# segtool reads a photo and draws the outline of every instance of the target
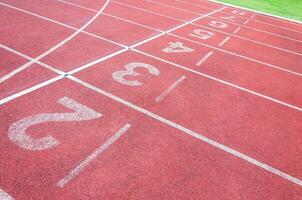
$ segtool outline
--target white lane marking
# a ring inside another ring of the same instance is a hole
[[[110,0],[107,0],[100,10],[99,10],[97,14],[96,14],[86,23],[79,29],[77,30],[72,34],[57,44],[35,58],[33,59],[35,60],[30,60],[30,61],[21,66],[9,73],[0,78],[0,83],[2,83],[7,80],[9,79],[18,73],[22,71],[28,67],[32,64],[36,62],[50,54],[54,51],[62,46],[66,43],[73,39],[73,38],[79,34],[91,24],[103,11],[107,6],[109,4]]]
[[[0,188],[0,200],[14,200],[14,198],[10,196],[10,195]]]
[[[115,1],[111,1],[117,4],[119,4],[127,7],[134,8],[134,9],[143,11],[148,13],[153,14],[160,16],[161,16],[174,20],[181,22],[185,22],[184,20],[170,16],[163,14],[151,11],[152,10],[147,10],[143,8],[141,8],[134,6],[122,3],[122,2]]]
[[[28,56],[14,49],[4,45],[0,44],[0,48],[4,49],[8,51],[24,58],[28,60],[33,60],[34,58]],[[62,71],[48,65],[40,61],[36,61],[34,62],[42,66],[59,74],[63,75],[66,74]]]
[[[189,135],[202,141],[223,151],[245,161],[251,164],[278,176],[294,183],[302,187],[302,182],[301,180],[275,168],[257,160],[251,157],[222,144],[210,139],[206,137],[200,133],[195,132],[176,123],[160,116],[145,109],[129,102],[123,99],[96,87],[85,82],[70,75],[68,78],[94,91],[99,93],[120,103],[148,116],[152,118],[176,129]]]
[[[74,100],[67,97],[62,97],[56,102],[73,111],[74,112],[60,113],[46,113],[33,115],[25,117],[15,122],[9,127],[8,132],[8,136],[11,141],[20,147],[26,150],[37,151],[49,149],[54,147],[58,145],[59,141],[47,132],[44,134],[48,135],[38,138],[34,138],[27,134],[26,131],[33,126],[43,123],[50,122],[55,122],[82,121],[86,121],[98,118],[103,115],[82,104],[77,102]]]
[[[68,25],[54,20],[37,14],[27,11],[23,9],[19,8],[0,2],[0,5],[2,5],[13,9],[19,11],[36,17],[53,23],[60,25],[73,30],[79,30],[79,29]],[[84,30],[80,33],[83,33],[90,36],[95,37],[95,38],[104,40],[113,44],[115,44],[121,47],[125,47],[124,48],[127,46],[118,43],[112,40],[105,38],[102,37],[92,33],[88,32]]]
[[[177,35],[176,35],[172,33],[168,33],[168,35],[169,35],[182,39],[204,46],[226,53],[240,57],[258,63],[265,65],[269,67],[277,69],[282,71],[287,72],[294,75],[301,76],[302,76],[302,74],[297,72],[296,72],[271,64],[255,59],[244,56],[240,54],[225,50],[221,48],[215,47],[214,46],[199,42]]]
[[[230,38],[230,36],[226,37],[219,45],[219,46],[223,46]]]
[[[4,105],[3,104],[8,102],[19,97],[24,95],[41,88],[48,85],[61,79],[65,77],[62,75],[56,77],[43,82],[29,88],[22,91],[9,96],[5,98],[0,100],[0,105]]]
[[[142,51],[135,49],[131,49],[134,51],[146,56],[153,58],[172,65],[176,67],[193,73],[207,78],[221,83],[235,88],[240,90],[257,96],[282,105],[302,112],[302,108],[284,102],[271,97],[265,95],[246,88],[242,87],[226,81],[220,79],[209,75],[181,65],[166,60],[152,55]]]
[[[234,34],[238,33],[240,31],[241,27],[238,27],[237,29],[233,31]]]
[[[252,9],[247,8],[232,4],[219,1],[215,0],[209,0],[207,1],[213,2],[224,5],[236,8],[240,8],[240,9],[252,12],[263,15],[266,15],[267,18],[274,19],[278,20],[282,22],[285,22],[298,25],[301,24],[302,26],[302,22],[300,21],[287,18],[271,14],[259,11]],[[267,22],[259,21],[260,22],[266,23]]]
[[[242,24],[245,25],[251,20],[247,20]]]
[[[151,3],[160,5],[162,6],[171,8],[185,12],[199,16],[200,14],[201,13],[190,11],[185,9],[170,5],[159,2],[154,1],[150,0],[144,0]]]
[[[162,93],[162,94],[155,98],[155,101],[158,102],[162,101],[167,95],[179,85],[182,81],[186,79],[186,78],[187,77],[183,76],[181,77],[170,86],[169,87],[169,88]]]
[[[62,188],[64,187],[71,181],[80,173],[90,164],[111,145],[121,137],[131,126],[131,125],[127,123],[118,131],[103,144],[100,146],[93,152],[84,160],[79,164],[72,170],[63,178],[57,183],[57,186]]]
[[[108,59],[118,55],[122,53],[127,51],[129,49],[122,49],[120,50],[115,52],[108,55],[95,60],[84,65],[72,70],[68,72],[68,74],[72,74],[78,72],[87,68],[94,65],[104,61]]]
[[[201,66],[208,58],[212,56],[214,52],[212,51],[210,52],[209,52],[196,63],[197,66]]]

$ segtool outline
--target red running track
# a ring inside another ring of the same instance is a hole
[[[149,1],[127,0],[101,1],[90,0],[86,1],[25,1],[5,0],[0,3],[0,58],[0,135],[0,199],[210,199],[255,199],[298,200],[302,198],[301,146],[302,114],[302,54],[302,25],[292,22],[203,0],[169,0]],[[88,27],[57,48],[52,48],[88,23]],[[93,18],[100,9],[104,10],[98,18]],[[28,61],[35,63],[27,66]]]

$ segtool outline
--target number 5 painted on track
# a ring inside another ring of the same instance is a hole
[[[160,74],[159,70],[151,65],[144,63],[137,62],[133,62],[126,65],[125,68],[126,70],[121,71],[117,71],[112,74],[112,78],[118,82],[122,84],[123,84],[131,86],[140,86],[144,84],[137,80],[127,80],[123,77],[128,76],[136,76],[141,75],[133,70],[135,70],[135,68],[146,68],[150,74],[152,74],[157,76]]]
[[[9,127],[8,134],[10,140],[15,143],[22,148],[29,150],[45,150],[54,147],[60,143],[56,139],[49,135],[38,139],[31,138],[30,136],[26,134],[26,130],[31,127],[38,124],[49,122],[74,121],[84,121],[93,119],[98,118],[103,115],[83,105],[67,97],[63,97],[58,100],[57,103],[61,104],[66,107],[74,111],[73,113],[51,113],[39,114],[26,117],[14,123]]]

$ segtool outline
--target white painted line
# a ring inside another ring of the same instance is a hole
[[[213,2],[224,5],[236,8],[239,8],[244,10],[249,11],[263,15],[265,15],[269,18],[279,20],[281,21],[286,20],[284,21],[290,23],[295,24],[301,24],[302,26],[302,22],[297,20],[290,19],[288,18],[275,15],[259,11],[252,9],[246,8],[241,6],[233,5],[235,4],[226,3],[214,0],[206,0],[212,2]]]
[[[241,27],[239,27],[234,31],[233,32],[234,34],[238,33],[240,31]]]
[[[122,2],[115,1],[111,1],[113,2],[117,4],[118,4],[128,7],[143,11],[148,13],[156,15],[165,17],[171,19],[182,22],[186,22],[184,20],[170,16],[163,14],[151,11],[152,10],[147,10],[143,8],[141,8],[134,6],[122,3]]]
[[[101,58],[97,59],[82,66],[72,70],[67,73],[69,74],[73,74],[89,67],[104,61],[115,56],[127,51],[129,49],[122,49],[120,50],[115,52]]]
[[[80,173],[92,162],[101,154],[111,145],[121,137],[131,126],[131,125],[127,123],[117,132],[103,144],[99,147],[91,154],[84,160],[79,164],[72,170],[68,173],[68,175],[61,179],[56,185],[62,188],[64,187],[71,181]]]
[[[0,100],[0,105],[4,105],[3,104],[8,102],[12,100],[17,98],[18,97],[22,96],[36,90],[48,85],[61,79],[65,77],[61,75],[59,76],[58,76],[54,78],[48,80],[44,82],[38,84],[22,91],[14,94],[5,98]]]
[[[151,3],[160,5],[162,6],[171,8],[182,11],[183,12],[185,12],[199,16],[200,14],[201,13],[191,11],[181,8],[174,6],[173,6],[159,2],[154,1],[150,0],[144,0]]]
[[[54,46],[45,52],[41,54],[32,60],[19,67],[15,70],[11,72],[0,78],[0,83],[2,83],[7,80],[9,79],[18,73],[22,71],[28,67],[32,64],[36,62],[50,54],[54,51],[62,46],[71,40],[85,29],[101,14],[108,4],[109,4],[110,0],[107,0],[100,10],[99,10],[97,14],[96,14],[86,23],[79,29],[77,30],[72,34]]]
[[[223,46],[230,38],[230,36],[226,37],[219,45],[219,46]]]
[[[206,137],[200,133],[194,132],[194,131],[160,116],[143,108],[129,102],[123,99],[96,87],[85,82],[72,76],[69,76],[70,79],[92,90],[101,94],[118,102],[150,117],[167,125],[176,129],[193,137],[202,141],[223,151],[245,161],[251,164],[278,176],[296,184],[302,187],[302,182],[301,180],[286,173],[273,167],[266,164],[251,157],[242,153],[222,144],[210,139]]]
[[[209,52],[196,63],[197,66],[201,66],[208,58],[212,56],[214,52],[212,51],[210,52]]]
[[[1,48],[15,54],[24,58],[31,61],[32,60],[34,60],[34,58],[28,56],[14,49],[1,44],[0,43],[0,48]],[[46,68],[59,74],[63,75],[66,74],[62,71],[48,65],[42,62],[38,61],[33,61],[36,63]]]
[[[79,29],[65,24],[43,16],[30,12],[16,7],[6,4],[0,2],[0,5],[2,5],[19,11],[36,17],[53,23],[60,25],[73,30],[79,30]],[[111,43],[125,48],[127,46],[118,43],[109,39],[105,38],[102,37],[89,32],[83,30],[81,33],[83,33],[99,39],[101,39]]]
[[[162,94],[155,98],[155,101],[158,102],[162,101],[167,95],[179,85],[182,81],[186,79],[186,78],[187,77],[183,76],[180,78],[170,86],[169,87],[169,88],[162,93]]]
[[[136,49],[132,49],[132,50],[141,54],[158,60],[172,65],[176,67],[193,73],[207,78],[221,83],[228,86],[233,87],[240,90],[257,96],[282,105],[293,109],[302,112],[302,108],[295,106],[290,104],[271,97],[265,95],[243,87],[237,85],[220,79],[201,72],[195,70],[178,64],[174,63],[158,57],[152,55],[142,51]]]
[[[301,76],[302,76],[302,74],[300,73],[285,69],[286,68],[282,68],[275,65],[271,64],[258,60],[244,56],[243,55],[228,51],[221,48],[219,48],[206,44],[189,39],[181,36],[170,33],[167,35],[170,35],[179,38],[189,41],[190,41],[194,43],[199,44],[203,46],[209,47],[209,48],[217,50],[223,52],[233,55],[249,60],[265,65],[269,67],[277,69],[282,71],[287,72],[294,75]]]
[[[10,195],[0,188],[0,200],[13,200],[15,199],[10,196]]]

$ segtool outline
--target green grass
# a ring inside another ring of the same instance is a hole
[[[218,1],[240,6],[260,11],[267,13],[276,15],[289,18],[292,19],[298,20],[302,22],[302,0],[218,0]]]

